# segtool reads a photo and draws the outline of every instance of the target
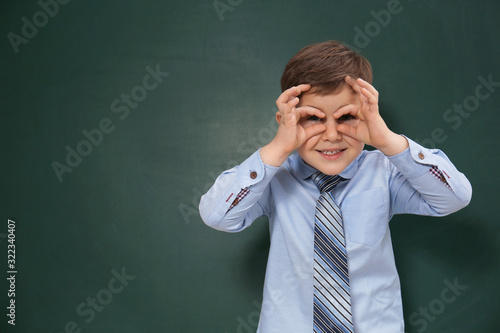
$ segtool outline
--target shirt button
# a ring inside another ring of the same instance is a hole
[[[425,156],[421,151],[418,155],[418,156],[422,161],[425,157]]]
[[[250,173],[250,178],[252,179],[256,179],[257,177],[257,172],[253,171]]]

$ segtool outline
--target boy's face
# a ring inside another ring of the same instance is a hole
[[[337,126],[342,123],[354,125],[360,120],[346,113],[350,110],[359,110],[361,104],[355,91],[349,85],[344,85],[334,93],[322,96],[311,93],[305,93],[300,98],[300,102],[297,107],[306,107],[317,108],[327,115],[323,118],[319,118],[314,116],[302,118],[300,121],[304,128],[315,124],[322,123],[327,127],[325,131],[308,139],[304,144],[297,149],[298,153],[307,164],[328,175],[335,175],[341,173],[349,164],[355,160],[364,148],[364,143],[337,131]],[[339,108],[346,112],[344,115],[337,119],[332,116]]]

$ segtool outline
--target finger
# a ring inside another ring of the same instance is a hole
[[[300,94],[309,90],[310,90],[311,86],[310,84],[301,84],[297,86],[296,85],[297,90],[301,93],[298,94]]]
[[[357,116],[360,112],[360,107],[355,105],[351,105],[353,106],[344,107],[334,112],[333,116],[334,118],[338,118],[344,115],[349,114],[355,116]]]
[[[311,88],[311,84],[300,84],[302,85],[292,87],[284,91],[280,96],[277,101],[277,103],[286,103],[290,101],[292,99],[298,96],[303,92],[307,91]]]
[[[322,133],[326,131],[326,126],[323,124],[316,124],[305,128],[306,139],[308,139],[314,136]]]
[[[357,80],[356,80],[349,76],[347,76],[345,80],[357,94],[360,98],[364,97],[364,95],[362,91],[363,88],[358,85]]]
[[[298,121],[300,118],[309,115],[316,115],[321,118],[325,116],[323,112],[319,110],[314,108],[302,107],[295,107],[299,104],[300,100],[297,96],[287,103],[286,104],[287,107],[283,108],[283,111],[279,111],[281,112],[285,115],[287,115],[289,119]],[[296,117],[296,119],[294,118],[292,117]]]
[[[363,88],[367,89],[369,92],[378,97],[379,94],[377,90],[369,83],[361,78],[354,79],[354,78],[349,75],[345,77],[346,84],[347,83],[357,91],[359,91]]]
[[[360,78],[356,79],[356,80],[350,76],[346,76],[345,81],[359,94],[365,96],[370,100],[371,100],[371,96],[376,96],[374,97],[378,98],[378,92],[372,85]]]
[[[292,99],[282,105],[286,106],[284,112],[288,112],[292,111],[292,109],[296,106],[297,106],[300,101],[298,97],[297,97],[292,98]]]
[[[297,104],[300,102],[299,98],[297,97],[295,97],[287,103],[287,107],[288,106],[284,111],[285,114],[290,114],[297,115],[298,113],[296,109]],[[300,118],[300,116],[299,116],[296,118]]]
[[[291,87],[283,92],[278,98],[276,102],[277,105],[284,104],[288,102],[292,99],[297,96],[296,89],[295,87]]]
[[[359,78],[357,81],[358,86],[360,87],[359,92],[361,94],[366,97],[368,102],[371,104],[378,104],[378,98],[379,94],[378,92],[372,85],[365,81]]]
[[[301,117],[301,116],[296,106],[300,101],[298,97],[296,97],[287,103],[286,102],[286,107],[281,111],[283,115],[283,118],[287,124],[294,124],[298,123]]]
[[[379,94],[377,90],[371,84],[364,80],[360,78],[357,79],[357,84],[361,87],[366,89],[372,93],[373,95],[378,97]]]
[[[354,86],[357,86],[356,79],[355,79],[352,77],[348,75],[345,78],[345,82],[348,84],[355,90],[358,89]]]
[[[367,88],[361,87],[359,91],[360,95],[366,99],[365,101],[370,104],[378,104],[378,97],[376,96],[370,91]]]
[[[337,131],[343,134],[344,135],[346,135],[356,139],[359,140],[359,139],[357,136],[357,129],[356,127],[345,124],[339,124],[337,127]]]
[[[378,97],[373,95],[370,91],[363,87],[359,85],[357,80],[355,80],[348,76],[347,78],[346,76],[346,81],[352,88],[357,94],[359,99],[361,103],[361,108],[359,114],[363,114],[363,110],[368,109],[369,105],[377,105],[378,103]],[[339,115],[335,117],[339,117],[343,114],[339,113]],[[365,82],[366,84],[366,81],[362,81]]]
[[[314,115],[320,118],[324,118],[326,116],[325,113],[320,110],[316,108],[310,107],[300,107],[296,108],[297,111],[301,118],[302,117],[310,116]]]
[[[281,95],[276,102],[276,104],[279,110],[279,112],[283,114],[283,115],[288,114],[292,111],[295,106],[300,102],[298,98],[294,96],[291,100],[289,99],[284,99],[288,97]]]
[[[278,98],[276,101],[276,105],[277,104],[279,108],[279,106],[285,104],[295,97],[297,97],[293,94],[295,89],[291,88],[282,93]]]

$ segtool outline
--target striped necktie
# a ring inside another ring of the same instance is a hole
[[[333,332],[337,333],[354,332],[352,318],[349,279],[343,222],[341,212],[330,191],[338,184],[341,178],[337,175],[331,176],[318,172],[311,177],[321,193],[316,205],[314,235],[314,287],[313,310],[313,324],[314,332],[320,333]]]

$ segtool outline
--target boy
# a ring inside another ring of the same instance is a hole
[[[378,112],[378,93],[372,85],[372,69],[367,60],[338,42],[330,41],[309,46],[299,51],[286,65],[281,81],[282,93],[276,102],[279,110],[276,115],[279,127],[275,138],[238,166],[222,173],[200,202],[200,214],[207,225],[226,232],[242,231],[261,215],[268,215],[271,241],[264,288],[264,296],[258,331],[263,333],[292,332],[378,332],[387,333],[404,331],[400,285],[393,255],[388,222],[393,215],[404,213],[443,217],[464,207],[470,202],[471,185],[442,152],[436,149],[427,149],[407,138],[390,131]],[[365,143],[374,147],[375,151],[363,151]]]

